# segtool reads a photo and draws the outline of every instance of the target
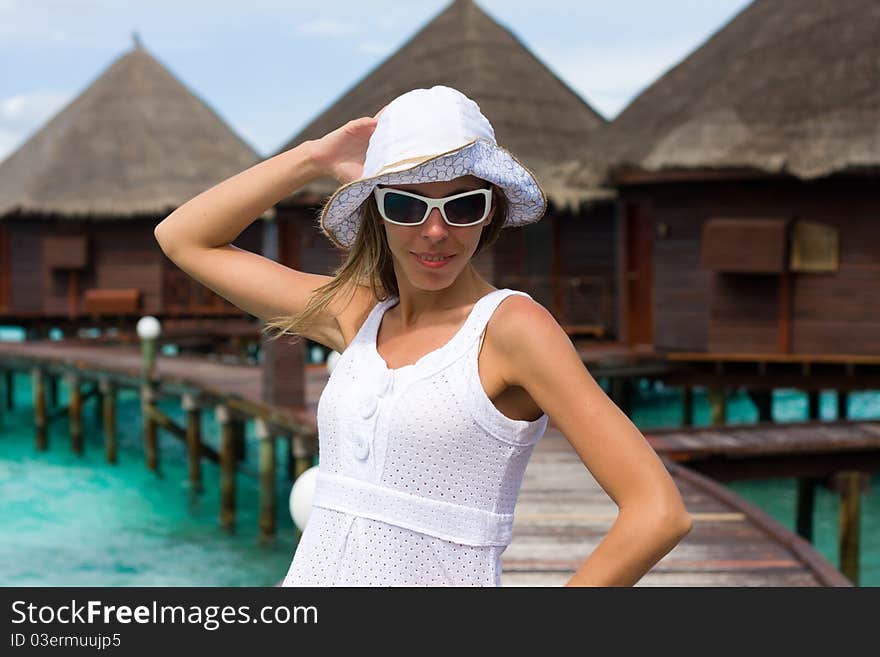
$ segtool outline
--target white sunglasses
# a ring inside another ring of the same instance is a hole
[[[435,199],[399,189],[376,187],[374,192],[379,212],[383,219],[394,224],[408,226],[415,226],[423,224],[434,207],[439,208],[442,217],[448,225],[458,227],[474,226],[485,220],[491,209],[491,188],[473,190],[445,197]]]

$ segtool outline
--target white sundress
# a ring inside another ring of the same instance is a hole
[[[377,303],[332,372],[318,402],[319,467],[311,512],[281,586],[501,586],[501,554],[510,542],[514,509],[528,459],[550,420],[546,414],[533,421],[510,419],[497,409],[484,391],[476,369],[481,335],[496,307],[509,295],[526,293],[506,288],[492,291],[477,301],[463,325],[449,342],[409,365],[390,370],[376,348],[378,331],[385,311],[400,301],[395,295]]]

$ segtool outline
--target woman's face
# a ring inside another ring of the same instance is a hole
[[[404,275],[414,287],[427,290],[442,289],[452,284],[467,266],[478,244],[483,228],[491,222],[495,212],[494,202],[488,216],[479,224],[464,227],[450,226],[444,220],[438,208],[433,208],[423,224],[415,226],[403,226],[381,220],[386,232],[387,241],[391,251],[398,280]],[[412,192],[432,198],[438,198],[476,189],[487,188],[488,182],[474,176],[464,176],[453,180],[414,184],[398,184],[383,186]],[[425,263],[419,256],[424,254],[451,256],[442,263]]]

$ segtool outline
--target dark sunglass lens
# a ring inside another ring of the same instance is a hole
[[[482,218],[486,209],[486,198],[484,194],[480,193],[476,193],[447,202],[445,208],[446,214],[450,222],[454,223],[463,224],[473,223]]]
[[[421,221],[425,214],[426,204],[421,200],[400,194],[390,192],[385,194],[384,199],[384,210],[387,217],[393,221],[404,223],[417,223]]]

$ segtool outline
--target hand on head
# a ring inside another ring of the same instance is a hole
[[[341,184],[345,184],[359,178],[362,174],[364,161],[370,138],[386,105],[373,116],[354,119],[319,139],[312,142],[312,157],[324,175],[331,176]]]

